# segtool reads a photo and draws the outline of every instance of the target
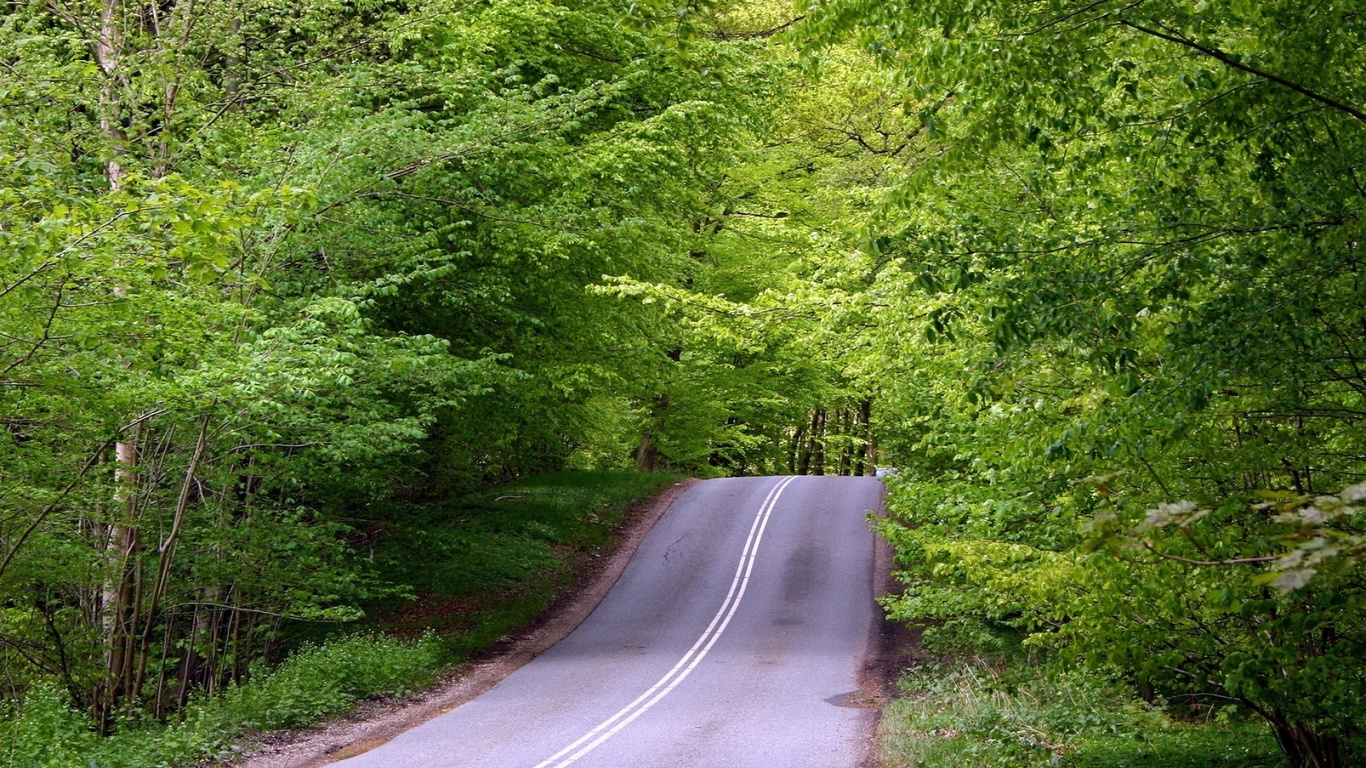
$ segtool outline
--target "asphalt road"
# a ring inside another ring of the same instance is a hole
[[[881,504],[881,483],[869,478],[818,477],[713,479],[690,488],[659,518],[608,595],[573,633],[484,694],[368,752],[335,764],[347,768],[680,768],[856,768],[864,758],[873,713],[850,705],[858,696],[858,674],[873,635],[874,542],[865,513]]]

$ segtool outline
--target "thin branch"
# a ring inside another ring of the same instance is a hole
[[[723,41],[742,40],[751,40],[769,38],[799,23],[805,19],[806,15],[801,15],[768,29],[742,33],[732,33],[719,29],[715,33],[715,39]]]
[[[1032,36],[1051,28],[1060,25],[1069,20],[1110,2],[1112,0],[1095,0],[1095,2],[1076,8],[1060,16],[1043,23],[1027,31],[1014,33],[1016,35]]]
[[[96,465],[103,454],[116,441],[112,439],[104,442],[99,447],[84,464],[78,473],[58,495],[55,499],[46,505],[7,551],[0,561],[0,576],[2,576],[12,560],[27,539],[68,494],[73,490],[92,467]]]
[[[226,453],[231,453],[258,448],[264,448],[287,449],[292,450],[312,447],[317,444],[312,442],[292,444],[284,443],[262,443],[244,444],[236,446],[227,450]]]
[[[63,307],[62,300],[64,294],[65,283],[58,283],[57,292],[53,307],[46,320],[43,330],[43,337],[31,343],[31,347],[27,353],[17,358],[2,370],[0,370],[0,376],[6,375],[17,368],[25,364],[33,358],[41,348],[53,340],[52,329],[59,310]]]
[[[182,608],[203,608],[223,610],[229,610],[269,616],[296,621],[315,622],[337,622],[333,619],[305,616],[286,612],[244,607],[222,603],[205,601],[193,601],[178,604],[177,610],[167,612],[170,614],[180,614],[184,612]]]
[[[1166,32],[1146,27],[1126,19],[1121,19],[1119,23],[1142,33],[1178,44],[1206,55],[1234,68],[1279,84],[1334,109],[1341,111],[1366,124],[1366,113],[1295,82],[1244,63],[1219,49],[1197,43],[1175,32]]]
[[[779,212],[775,214],[771,214],[759,213],[735,210],[725,212],[726,216],[734,216],[769,219],[784,219],[790,215],[786,212]]]
[[[149,420],[168,412],[167,409],[162,408],[146,412],[140,415],[131,422],[119,429],[120,434],[126,432]]]
[[[1170,499],[1173,495],[1155,469],[1142,454],[1140,450],[1137,455],[1138,460],[1143,464],[1153,478],[1157,483],[1159,487]]]
[[[577,236],[585,236],[585,233],[546,223],[522,219],[493,215],[458,202],[444,198],[393,191],[371,191],[360,193],[327,205],[314,215],[319,216],[334,208],[363,199],[387,197],[394,197],[424,201],[447,205],[483,219],[531,226]]]
[[[175,507],[171,529],[159,548],[158,569],[147,611],[148,617],[142,640],[144,647],[150,640],[156,618],[156,612],[165,594],[173,558],[185,515],[189,507],[195,476],[208,443],[210,418],[208,414],[204,414],[199,417],[199,430],[194,449],[188,464]]]
[[[55,259],[49,259],[41,264],[26,275],[17,279],[15,282],[0,289],[0,298],[2,298],[43,272],[59,264]]]
[[[1279,560],[1279,556],[1267,556],[1221,560],[1197,560],[1169,554],[1158,551],[1151,542],[1145,541],[1142,546],[1162,558],[1198,566],[1224,566],[1267,563]]]

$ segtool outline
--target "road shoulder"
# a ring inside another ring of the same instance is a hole
[[[917,660],[920,647],[920,630],[887,618],[880,605],[871,629],[868,650],[861,667],[859,681],[864,707],[871,711],[865,756],[858,768],[883,768],[879,738],[884,707],[898,695],[897,683],[902,671]],[[894,576],[894,546],[880,535],[875,535],[873,587],[874,597],[880,598],[896,593],[901,588]],[[884,488],[882,507],[877,511],[878,517],[885,517],[887,492]]]

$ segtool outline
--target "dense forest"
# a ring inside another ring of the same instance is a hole
[[[625,468],[704,475],[871,473],[875,465],[899,467],[880,532],[895,544],[905,592],[885,601],[892,617],[926,627],[927,641],[973,652],[1019,642],[1059,666],[1090,669],[1153,702],[1227,708],[1266,722],[1292,767],[1352,765],[1366,728],[1366,537],[1358,507],[1366,495],[1366,268],[1359,248],[1366,202],[1366,29],[1358,3],[1223,0],[723,1],[379,0],[6,0],[0,13],[0,588],[0,720],[22,722],[25,700],[57,700],[102,735],[138,718],[174,721],[193,699],[233,688],[282,654],[296,622],[354,623],[385,589],[362,546],[378,515],[548,471]]]

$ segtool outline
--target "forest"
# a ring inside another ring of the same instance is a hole
[[[1081,671],[1149,707],[1196,720],[1256,723],[1291,768],[1359,765],[1366,754],[1366,267],[1358,238],[1366,233],[1366,5],[1279,0],[638,0],[4,0],[0,17],[0,756],[15,766],[95,765],[60,750],[63,739],[109,741],[145,728],[214,730],[210,707],[291,654],[326,655],[325,636],[398,659],[401,641],[356,633],[379,603],[413,598],[374,558],[422,508],[552,473],[624,471],[678,475],[855,474],[896,466],[880,534],[894,544],[902,591],[883,602],[891,618],[923,628],[926,645],[957,657],[1022,654],[1047,670]],[[99,765],[172,765],[219,754],[225,742],[189,736],[155,756]]]

